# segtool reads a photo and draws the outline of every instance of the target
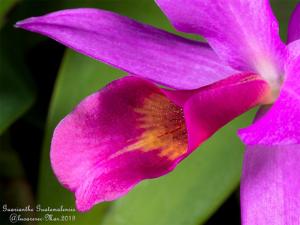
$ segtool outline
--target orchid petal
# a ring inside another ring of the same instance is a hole
[[[251,108],[263,102],[267,99],[270,89],[266,82],[259,77],[258,75],[245,73],[236,75],[221,81],[208,87],[203,88],[198,92],[193,94],[186,102],[184,106],[184,109],[186,117],[186,124],[189,136],[189,148],[193,149],[197,147],[202,140],[206,140],[208,138],[217,130],[236,117],[247,111]]]
[[[300,118],[300,108],[299,104],[300,98],[300,87],[299,83],[300,75],[300,57],[291,62],[287,64],[286,75],[286,79],[282,85],[280,94],[278,98],[274,104],[269,111],[265,113],[262,117],[256,120],[254,124],[246,128],[239,130],[239,135],[243,142],[247,145],[285,145],[300,144],[300,121],[297,119]]]
[[[179,89],[194,89],[214,82],[225,78],[237,72],[236,71],[222,64],[220,60],[207,44],[183,38],[145,24],[142,24],[123,16],[107,11],[95,9],[70,9],[49,14],[45,16],[30,18],[20,22],[15,25],[24,29],[42,34],[52,38],[61,43],[79,52],[106,63],[126,71],[132,74],[146,78],[158,83],[171,87]]]
[[[243,167],[243,173],[241,183],[241,201],[242,223],[244,225],[253,225],[270,224],[274,225],[299,224],[300,218],[300,181],[299,177],[300,165],[300,145],[294,145],[262,146],[259,145],[255,146],[251,146],[246,149]]]
[[[190,154],[193,150],[221,127],[232,119],[255,105],[260,103],[269,89],[267,83],[257,75],[251,74],[241,74],[207,87],[191,91],[176,91],[164,90],[143,79],[129,76],[113,82],[102,90],[88,97],[77,106],[74,111],[64,118],[56,128],[53,137],[51,147],[51,163],[55,174],[64,186],[75,193],[77,209],[81,211],[89,210],[97,202],[114,200],[124,195],[138,183],[144,179],[159,177],[173,170],[179,162]],[[176,104],[174,99],[178,100]]]
[[[288,32],[287,43],[289,43],[299,39],[300,37],[300,3],[298,3],[291,16],[290,19],[288,27]]]
[[[243,173],[241,183],[241,196],[242,218],[243,224],[248,225],[273,224],[277,225],[294,224],[299,224],[300,218],[300,192],[299,188],[300,152],[300,123],[298,119],[300,116],[299,96],[300,90],[299,80],[300,74],[300,56],[298,58],[287,64],[287,75],[279,97],[273,106],[268,110],[259,115],[253,125],[239,131],[239,135],[244,143],[248,145],[245,155]]]
[[[297,41],[294,41],[288,44],[287,47],[289,54],[289,60],[286,61],[292,61],[299,57],[300,55],[300,40],[295,40]]]
[[[176,163],[176,159],[186,151],[187,142],[186,129],[184,125],[183,113],[181,108],[170,102],[160,91],[158,87],[144,80],[133,77],[126,77],[113,82],[102,90],[88,97],[77,106],[74,111],[62,120],[55,130],[51,146],[51,162],[55,173],[62,184],[75,193],[77,209],[81,211],[89,210],[96,202],[113,200],[125,194],[136,184],[143,179],[157,177],[171,171]]]
[[[268,0],[252,1],[254,0],[234,0],[230,1],[226,0],[155,0],[176,28],[180,31],[203,35],[207,40],[210,45],[221,58],[234,68],[243,71],[252,71],[262,75],[265,79],[276,78],[281,75],[286,54],[285,45],[280,41],[278,23],[273,14]]]

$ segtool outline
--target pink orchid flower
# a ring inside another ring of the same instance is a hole
[[[89,210],[97,202],[113,200],[124,195],[138,183],[144,179],[159,177],[173,170],[179,162],[185,158],[216,131],[237,116],[259,104],[263,104],[253,124],[239,131],[239,136],[247,146],[245,156],[241,187],[242,224],[300,224],[300,180],[297,175],[300,170],[300,149],[298,145],[300,141],[300,113],[298,76],[300,79],[300,23],[300,7],[297,7],[291,18],[288,34],[288,46],[282,42],[278,34],[279,27],[268,0],[155,0],[176,28],[180,31],[202,35],[207,40],[208,44],[186,39],[107,11],[92,9],[76,9],[60,11],[39,17],[31,18],[17,23],[18,27],[48,36],[79,52],[128,72],[129,76],[113,82],[103,89],[85,99],[67,116],[62,120],[55,130],[51,147],[51,161],[53,169],[60,182],[75,194],[77,208],[81,211]],[[158,87],[154,83],[161,84],[173,90]]]

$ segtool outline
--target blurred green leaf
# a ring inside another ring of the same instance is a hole
[[[10,33],[3,29],[0,33],[0,109],[0,135],[7,128],[17,119],[24,113],[27,111],[32,104],[34,100],[34,92],[29,77],[30,77],[22,59],[19,57],[21,53],[21,48],[15,38]]]
[[[4,133],[6,134],[1,135],[0,138],[0,177],[11,178],[19,178],[25,175],[19,158],[17,154],[14,150],[10,145],[10,143],[9,134]]]
[[[6,14],[10,11],[9,10],[20,0],[0,0],[0,29],[3,24],[4,24]]]
[[[24,84],[19,79],[17,74],[22,72],[16,70],[12,65],[5,61],[5,56],[2,55],[1,48],[0,51],[0,59],[1,63],[0,78],[0,108],[1,106],[0,115],[0,134],[25,112],[29,109],[29,108],[33,102],[33,96]]]

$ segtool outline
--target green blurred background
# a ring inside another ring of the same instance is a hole
[[[118,77],[125,76],[124,72],[112,68],[74,52],[47,38],[21,30],[13,28],[14,23],[28,17],[40,15],[60,9],[84,7],[94,7],[114,11],[138,20],[170,31],[175,32],[167,20],[152,0],[0,0],[0,200],[0,225],[11,224],[9,220],[11,212],[3,212],[3,205],[12,208],[41,205],[42,208],[52,207],[74,208],[74,199],[72,194],[59,185],[50,168],[49,155],[49,146],[52,132],[56,125],[80,100]],[[243,146],[236,136],[236,130],[249,124],[256,111],[252,111],[238,118],[221,130],[181,164],[173,172],[162,178],[144,181],[126,196],[115,202],[100,204],[88,213],[67,212],[51,212],[56,217],[67,221],[19,222],[19,224],[63,224],[86,225],[191,225],[205,224],[230,225],[240,224],[239,197],[238,189],[243,155]],[[272,0],[272,6],[280,22],[281,36],[285,41],[288,19],[297,1],[293,0]],[[49,212],[17,212],[24,218],[44,218]],[[193,36],[187,36],[191,38],[198,38]]]

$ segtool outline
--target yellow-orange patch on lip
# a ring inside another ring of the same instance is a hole
[[[173,160],[184,154],[187,150],[187,132],[184,118],[183,109],[172,102],[162,94],[157,93],[151,95],[147,98],[145,100],[142,107],[134,109],[138,116],[138,128],[142,128],[144,130],[140,136],[135,140],[130,140],[130,142],[134,141],[134,143],[119,151],[118,154],[135,150],[140,150],[146,152],[158,149],[160,157],[166,157],[171,160]]]

